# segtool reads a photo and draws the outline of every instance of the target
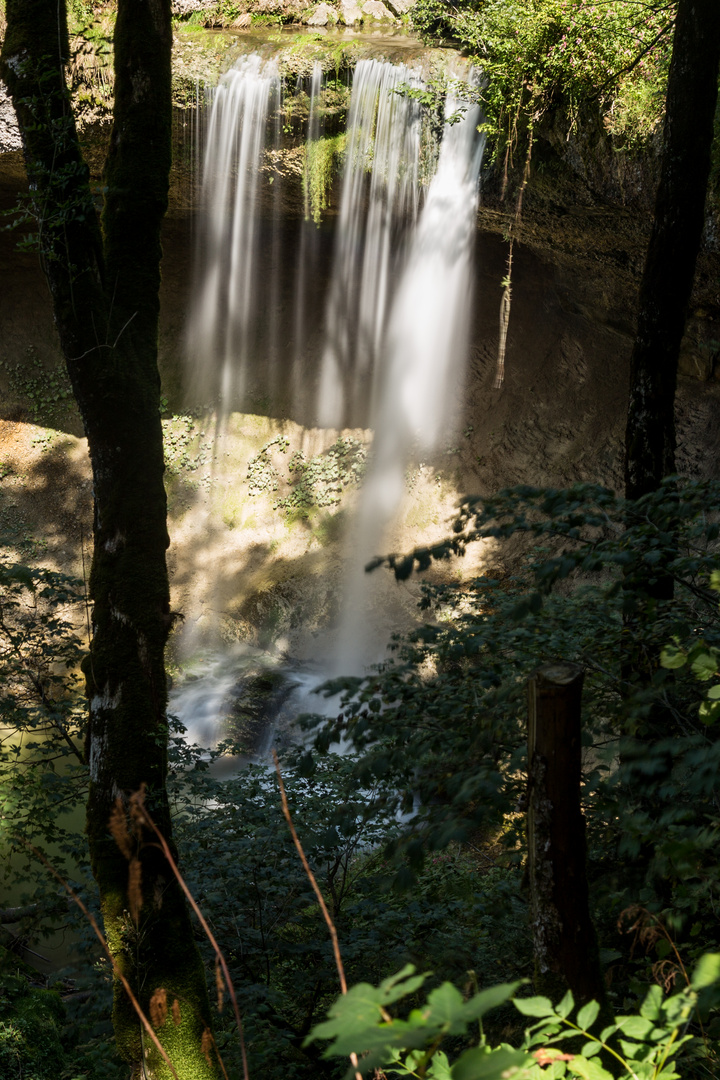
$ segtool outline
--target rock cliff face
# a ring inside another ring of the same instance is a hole
[[[0,154],[20,149],[22,144],[14,110],[6,88],[0,81]]]

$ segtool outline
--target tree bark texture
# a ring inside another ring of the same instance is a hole
[[[535,962],[535,989],[558,1002],[569,987],[578,1005],[593,999],[603,1003],[605,992],[600,970],[596,937],[590,914],[586,864],[585,824],[580,803],[581,758],[581,703],[583,670],[572,663],[547,664],[536,671],[528,682],[528,866]]]
[[[668,86],[661,176],[657,194],[654,221],[640,290],[637,334],[631,361],[630,392],[625,445],[625,494],[632,500],[657,489],[663,477],[675,472],[675,434],[674,407],[679,352],[703,226],[717,93],[720,52],[720,3],[716,0],[679,0]]]
[[[168,1020],[158,1033],[182,1080],[214,1075],[199,1047],[203,1031],[210,1023],[205,977],[185,901],[159,849],[149,845],[139,847],[143,902],[138,922],[128,915],[128,861],[109,834],[108,824],[115,801],[147,784],[147,808],[167,839],[172,835],[165,784],[167,767],[167,690],[163,653],[171,624],[166,553],[168,543],[157,347],[162,219],[166,209],[171,151],[171,0],[119,0],[115,35],[116,93],[114,121],[105,173],[105,201],[101,233],[63,74],[68,51],[65,0],[7,0],[7,30],[0,59],[0,72],[11,93],[20,124],[39,235],[40,254],[51,291],[56,325],[88,441],[94,483],[94,547],[90,586],[93,609],[92,644],[85,667],[89,722],[86,750],[90,773],[87,827],[93,872],[98,884],[109,947],[147,1012],[150,997],[159,986],[180,1003],[182,1024]],[[119,1052],[139,1076],[144,1053],[139,1022],[118,982],[115,995],[114,1022]],[[146,1068],[158,1077],[168,1073],[150,1052]]]

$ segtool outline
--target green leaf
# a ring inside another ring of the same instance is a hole
[[[568,1070],[584,1080],[612,1080],[612,1074],[608,1071],[594,1058],[589,1059],[576,1055],[568,1063]]]
[[[478,1020],[488,1012],[508,1001],[523,983],[523,979],[515,982],[494,986],[480,992],[464,1003],[462,1010],[463,1018],[468,1022]]]
[[[587,1031],[596,1020],[600,1010],[599,1004],[594,1001],[589,1002],[579,1010],[576,1021],[579,1027]]]
[[[618,1029],[622,1034],[638,1039],[644,1039],[652,1029],[653,1025],[651,1020],[641,1016],[627,1016],[625,1017],[616,1017],[616,1021]]]
[[[358,1042],[357,1051],[365,1050],[377,1044],[375,1028],[382,1020],[382,1007],[412,993],[422,985],[426,975],[413,976],[415,969],[413,965],[407,965],[399,973],[383,981],[377,989],[366,983],[360,983],[350,988],[347,994],[339,997],[329,1010],[329,1020],[316,1026],[307,1037],[306,1044],[319,1039],[334,1039],[333,1053],[344,1053],[347,1040]],[[382,1037],[388,1042],[387,1034]],[[339,1044],[343,1049],[336,1049]]]
[[[711,678],[718,670],[718,662],[717,657],[713,651],[703,649],[697,653],[692,662],[691,669],[694,675],[701,680],[705,680]]]
[[[515,1050],[508,1047],[501,1047],[489,1053],[481,1048],[476,1047],[464,1052],[451,1069],[452,1080],[500,1080],[510,1072],[516,1070],[533,1063],[533,1059],[524,1052]]]
[[[448,982],[446,982],[429,994],[427,1001],[430,1010],[422,1009],[427,1025],[437,1025],[445,1028],[454,1034],[463,1033],[466,1029],[466,1023],[462,1013],[464,1003],[462,995],[456,987]]]
[[[429,1067],[426,1073],[429,1080],[451,1080],[451,1068],[446,1054],[439,1049],[433,1056]]]
[[[691,986],[695,991],[708,987],[720,979],[720,953],[709,953],[702,956],[691,977]]]
[[[714,723],[720,716],[720,701],[709,701],[705,700],[699,705],[698,714],[701,721],[708,726]]]
[[[624,1039],[620,1038],[619,1043],[622,1053],[628,1061],[642,1060],[642,1057],[647,1055],[648,1051],[647,1045],[643,1042],[630,1042]]]
[[[590,1058],[601,1052],[602,1047],[602,1043],[596,1040],[594,1040],[584,1044],[581,1052],[583,1057]]]
[[[568,990],[561,1001],[556,1008],[556,1012],[560,1017],[565,1018],[571,1013],[574,1007],[574,998],[572,992]]]
[[[662,667],[672,670],[681,668],[687,663],[687,657],[686,653],[675,645],[668,645],[661,650],[660,661]]]
[[[382,981],[379,986],[380,1002],[383,1006],[390,1004],[414,992],[422,986],[429,974],[427,972],[421,975],[414,975],[416,969],[414,965],[408,964],[396,974]]]
[[[543,1018],[557,1015],[549,999],[543,996],[536,996],[529,998],[513,998],[513,1004],[523,1015]]]
[[[652,1021],[656,1021],[660,1016],[663,998],[662,989],[657,985],[650,986],[650,988],[639,1010],[641,1016]]]

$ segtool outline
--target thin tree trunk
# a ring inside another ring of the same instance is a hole
[[[114,956],[145,1009],[157,987],[179,1001],[182,1024],[168,1020],[158,1033],[182,1080],[215,1075],[199,1048],[203,1031],[210,1023],[205,977],[184,899],[158,848],[140,848],[143,904],[137,922],[129,916],[128,862],[107,831],[115,801],[148,784],[147,808],[166,837],[172,837],[166,789],[167,747],[165,647],[171,623],[166,555],[168,543],[157,349],[160,267],[160,227],[166,207],[171,150],[170,50],[171,34],[170,0],[119,0],[115,39],[116,103],[105,180],[104,239],[100,233],[66,88],[63,66],[67,58],[66,13],[59,0],[7,0],[7,29],[0,66],[16,107],[39,226],[40,253],[50,287],[60,340],[88,440],[94,483],[94,550],[90,584],[93,612],[92,647],[84,668],[90,712],[87,745],[90,779],[87,827],[93,873],[98,883],[106,935]],[[119,1052],[139,1076],[144,1055],[139,1022],[118,983],[115,996],[114,1023]],[[168,1074],[149,1054],[145,1067],[155,1076]]]
[[[603,1003],[605,995],[594,928],[590,915],[586,863],[585,824],[580,803],[581,759],[581,705],[583,670],[573,663],[547,664],[536,671],[528,682],[528,866],[534,948],[536,989],[556,1002],[570,989],[578,1005],[593,1000]]]
[[[658,488],[663,477],[675,472],[675,437],[674,406],[679,352],[703,225],[717,93],[720,52],[720,3],[716,0],[679,0],[668,88],[663,157],[652,232],[641,286],[637,335],[631,361],[631,376],[625,447],[625,494],[633,500]]]

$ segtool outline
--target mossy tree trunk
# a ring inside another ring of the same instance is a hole
[[[668,89],[662,164],[653,225],[640,291],[637,335],[632,355],[625,453],[625,495],[632,500],[658,488],[663,477],[675,472],[675,435],[674,406],[679,352],[702,232],[711,156],[720,52],[720,3],[716,0],[679,0]]]
[[[68,51],[65,0],[7,0],[7,29],[0,60],[1,73],[12,95],[23,137],[43,265],[51,291],[56,324],[88,440],[94,483],[94,550],[90,586],[93,608],[92,644],[85,671],[89,708],[87,751],[90,773],[87,825],[93,871],[99,886],[105,929],[112,952],[146,1011],[153,992],[163,986],[171,1003],[177,997],[182,1021],[177,1028],[170,1018],[158,1032],[181,1079],[201,1080],[214,1074],[201,1051],[201,1037],[210,1020],[205,977],[183,897],[159,849],[148,845],[140,849],[143,903],[137,923],[129,915],[127,862],[107,828],[115,801],[147,784],[147,808],[168,840],[172,829],[165,786],[167,763],[166,681],[164,651],[171,623],[166,555],[168,543],[157,349],[162,218],[166,210],[171,153],[170,0],[119,0],[115,37],[115,110],[105,176],[105,205],[100,229],[63,74]],[[118,983],[115,996],[114,1023],[119,1051],[137,1076],[142,1073],[143,1047],[139,1022]],[[156,1077],[168,1073],[151,1052],[145,1064]]]

